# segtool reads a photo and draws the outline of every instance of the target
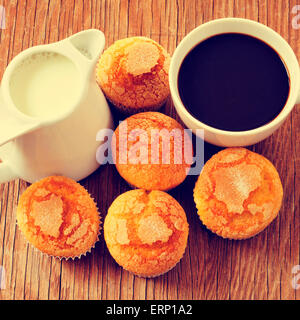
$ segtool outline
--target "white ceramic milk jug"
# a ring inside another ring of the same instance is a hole
[[[105,128],[112,128],[113,122],[109,107],[106,100],[95,79],[95,69],[96,63],[104,48],[105,40],[103,33],[99,30],[91,29],[76,34],[66,39],[53,44],[36,46],[23,51],[13,59],[6,69],[1,83],[0,100],[0,161],[0,183],[20,178],[31,183],[50,175],[64,175],[78,181],[86,177],[98,168],[100,164],[96,160],[96,151],[101,142],[95,140],[98,131]]]

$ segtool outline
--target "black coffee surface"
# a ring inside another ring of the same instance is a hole
[[[283,62],[277,52],[260,40],[247,35],[235,33],[225,33],[207,39],[195,46],[186,56],[180,68],[178,79],[179,94],[183,103],[191,114],[205,124],[220,129],[230,131],[244,131],[259,127],[273,120],[282,110],[287,100],[289,93],[289,78]]]

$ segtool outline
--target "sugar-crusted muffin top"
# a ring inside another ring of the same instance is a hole
[[[82,186],[71,179],[60,176],[51,176],[29,186],[21,196],[18,204],[17,213],[17,217],[18,225],[28,241],[38,249],[47,254],[59,257],[74,257],[79,256],[89,250],[94,244],[98,237],[100,222],[100,218],[95,203],[88,193]]]
[[[136,41],[131,45],[126,47],[124,52],[127,57],[124,64],[126,72],[134,76],[138,76],[146,73],[150,73],[157,64],[160,57],[159,47],[152,42],[143,41]]]
[[[138,109],[144,109],[148,107],[159,106],[165,101],[169,94],[168,73],[170,62],[170,57],[164,48],[152,39],[144,37],[131,37],[123,39],[117,41],[107,49],[103,53],[99,60],[96,73],[97,82],[106,95],[116,106],[120,106],[128,111]]]
[[[205,165],[199,177],[194,190],[194,197],[200,218],[207,227],[213,231],[225,237],[234,238],[243,238],[254,235],[269,224],[277,215],[281,205],[283,193],[280,179],[277,171],[270,161],[258,154],[250,151],[244,148],[227,148],[212,157]]]
[[[136,189],[124,193],[117,197],[110,207],[104,223],[104,234],[107,245],[110,252],[117,262],[127,270],[139,275],[150,276],[154,276],[165,272],[175,265],[181,258],[184,252],[186,246],[188,233],[188,225],[184,210],[174,198],[162,191],[153,191],[149,192],[140,189]]]
[[[184,128],[174,119],[168,116],[158,112],[143,112],[131,116],[121,123],[115,131],[115,139],[112,145],[112,151],[118,172],[128,183],[138,188],[149,190],[168,190],[175,187],[184,181],[188,173],[191,166],[193,154],[193,148],[191,138],[184,134]],[[137,141],[139,146],[137,151]]]

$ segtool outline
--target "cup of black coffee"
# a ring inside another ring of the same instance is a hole
[[[204,139],[208,142],[223,147],[252,145],[270,136],[283,122],[292,110],[295,104],[300,103],[300,71],[298,61],[293,51],[289,45],[280,35],[270,28],[252,20],[236,18],[225,18],[211,21],[198,27],[188,34],[180,43],[173,54],[169,74],[169,79],[171,94],[175,107],[180,117],[186,126],[202,137],[204,132]]]

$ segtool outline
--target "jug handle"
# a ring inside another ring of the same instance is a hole
[[[21,119],[22,115],[20,115],[20,119],[17,114],[15,116],[10,110],[9,111],[3,103],[0,103],[0,120],[1,124],[0,131],[0,146],[22,135],[32,131],[40,127],[40,123],[31,119]],[[2,163],[0,158],[0,183],[8,182],[19,178],[17,174],[15,174],[8,161],[5,159]]]
[[[0,146],[1,146],[10,141],[16,138],[32,131],[36,129],[41,127],[42,124],[38,121],[24,115],[20,113],[16,110],[8,110],[4,104],[0,102],[0,120],[1,124],[0,131]]]

